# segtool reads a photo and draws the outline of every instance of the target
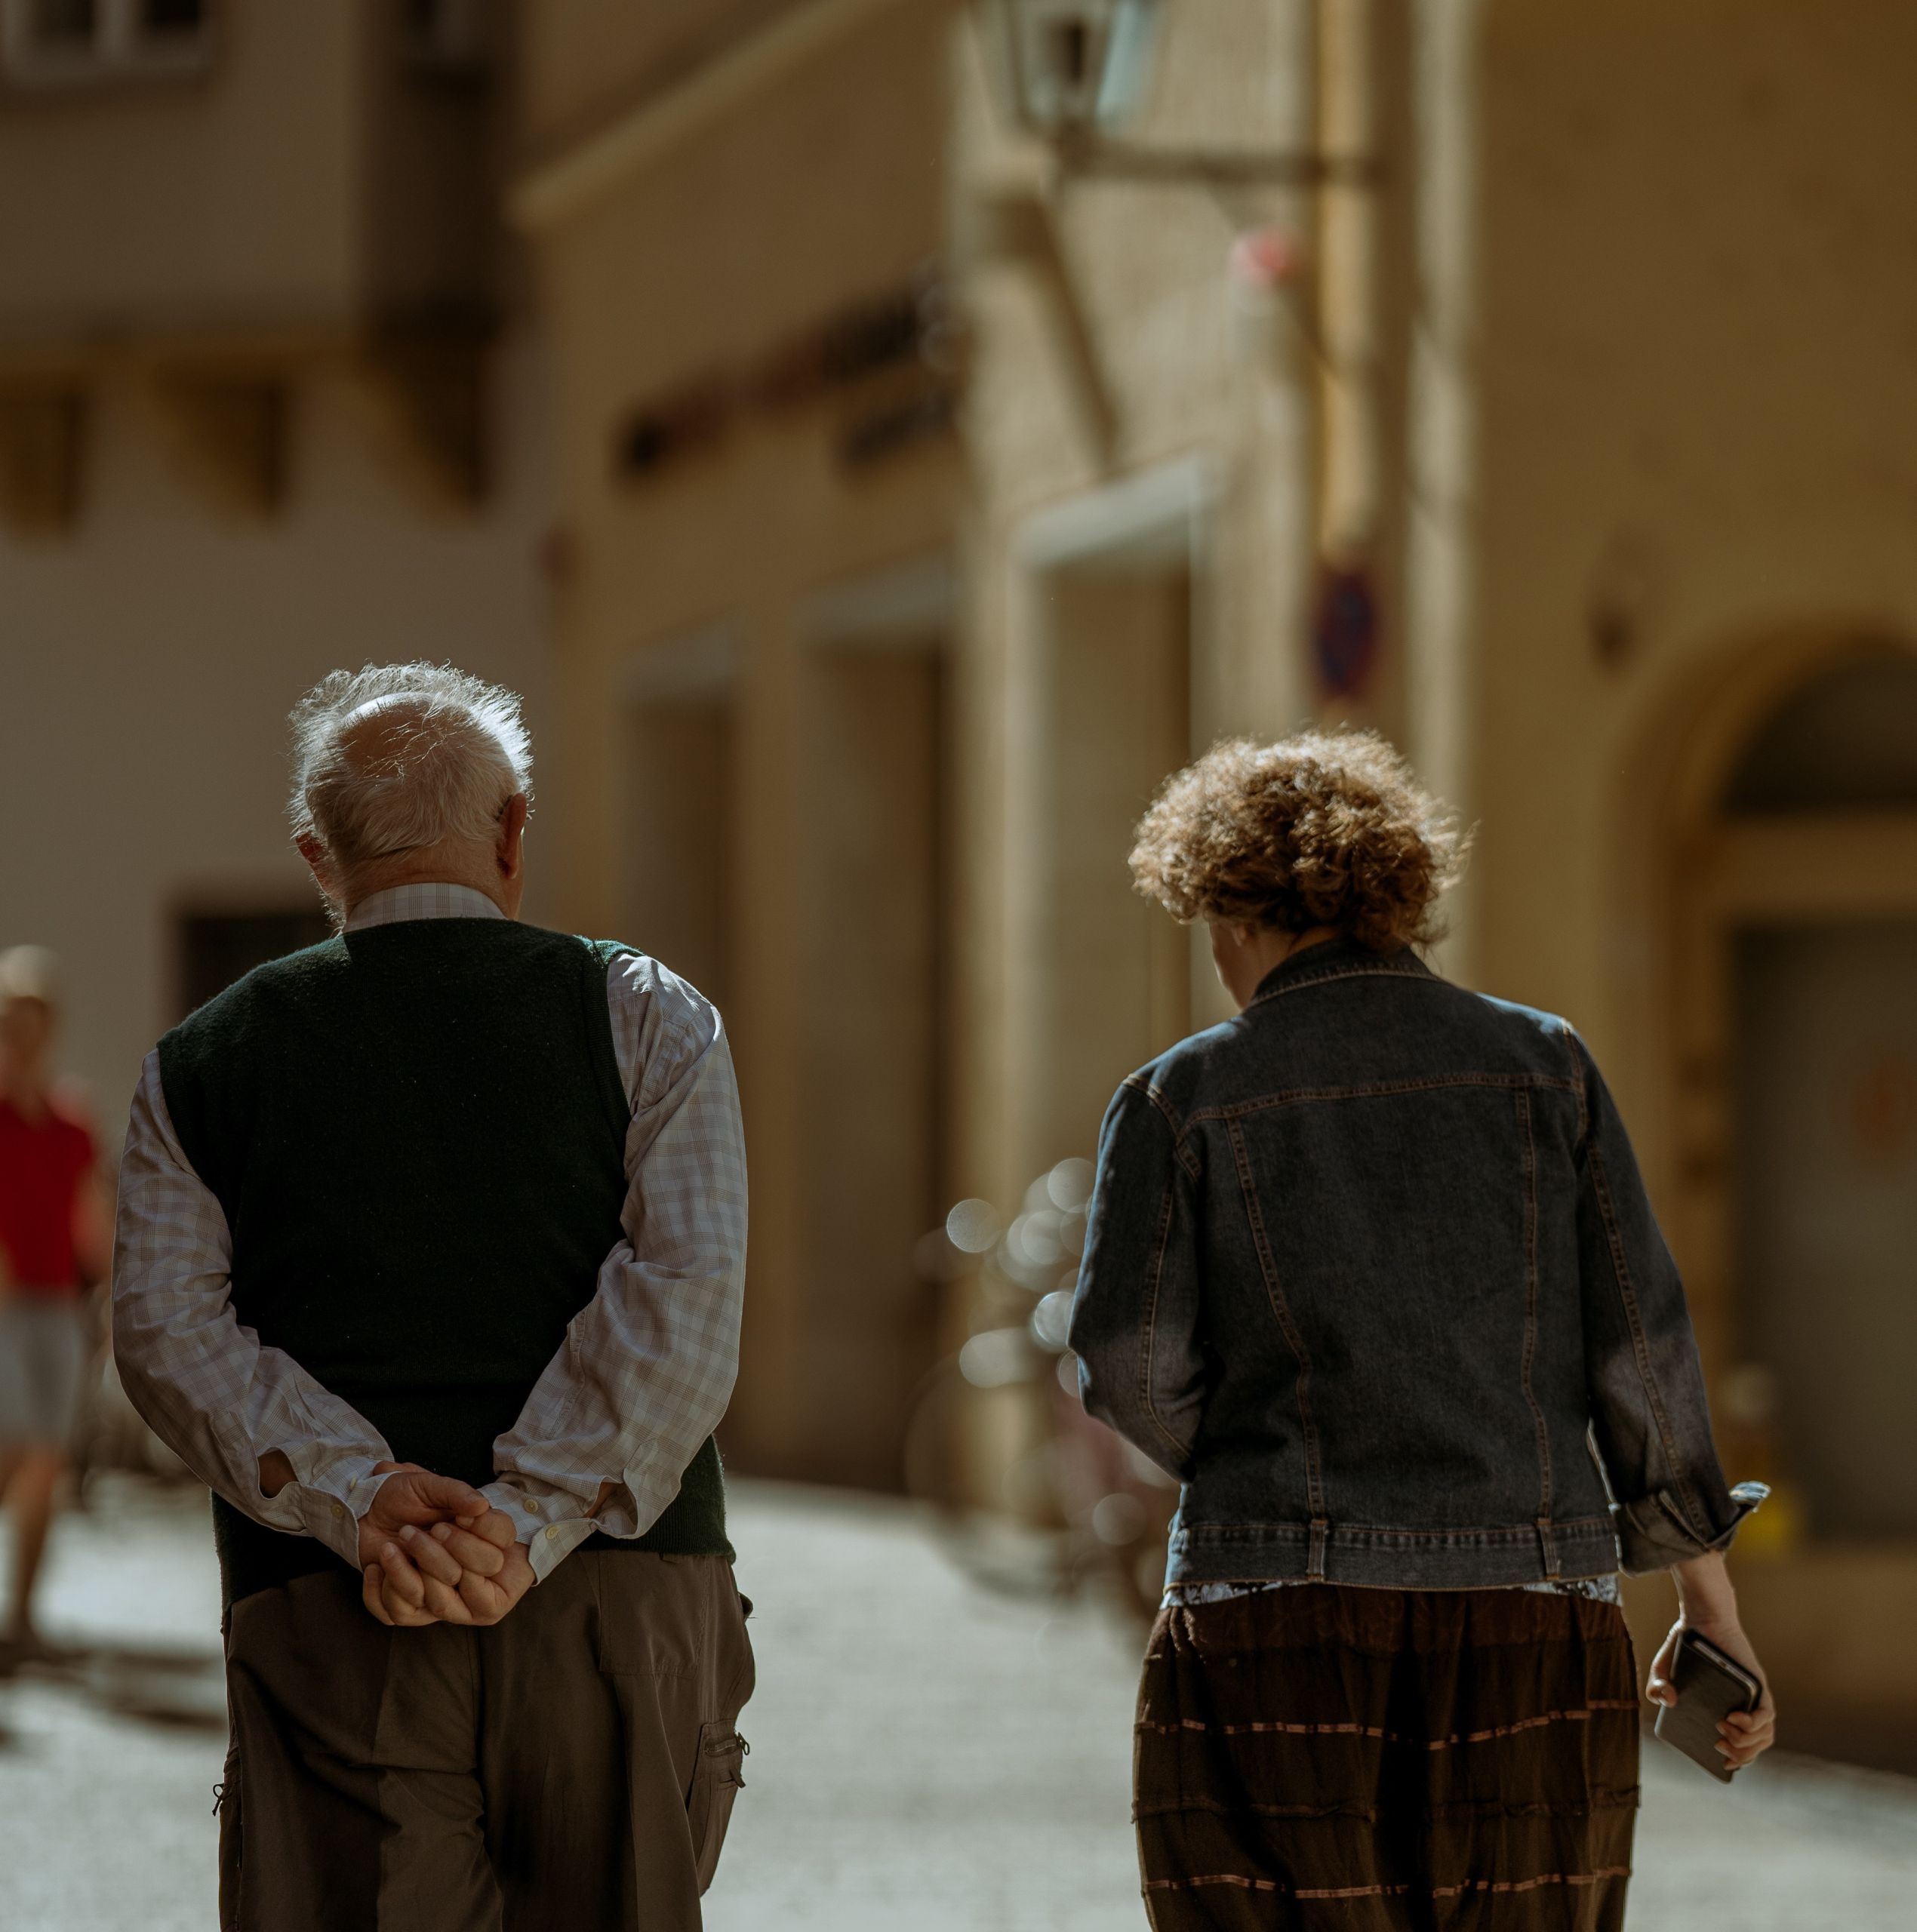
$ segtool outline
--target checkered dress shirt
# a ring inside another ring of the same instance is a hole
[[[629,951],[614,960],[607,989],[616,1057],[632,1111],[625,1144],[624,1236],[601,1266],[594,1297],[574,1319],[512,1429],[496,1440],[490,1500],[512,1517],[541,1577],[595,1529],[623,1538],[643,1534],[676,1495],[683,1472],[726,1407],[736,1376],[746,1235],[746,1182],[738,1100],[728,1042],[715,1009],[654,959]],[[193,1172],[170,1121],[155,1052],[148,1055],[133,1105],[120,1176],[113,1289],[115,1356],[128,1394],[159,1436],[218,1494],[262,1524],[318,1537],[357,1567],[358,1524],[382,1480],[372,1472],[392,1452],[366,1419],[238,1321],[229,1303],[230,1234],[218,1200]],[[423,918],[504,917],[491,900],[469,887],[420,883],[382,891],[354,907],[346,930]],[[275,1448],[286,1454],[296,1479],[269,1499],[260,1491],[260,1458]],[[616,1489],[595,1520],[586,1515],[607,1481]]]

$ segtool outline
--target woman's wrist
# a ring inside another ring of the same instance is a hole
[[[1709,1551],[1671,1566],[1683,1620],[1688,1625],[1735,1628],[1739,1622],[1735,1592],[1722,1554]]]

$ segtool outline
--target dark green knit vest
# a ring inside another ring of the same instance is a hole
[[[184,1152],[223,1208],[232,1239],[232,1298],[237,1318],[364,1414],[403,1460],[482,1485],[493,1477],[493,1440],[512,1426],[621,1235],[624,1143],[630,1112],[614,1053],[607,1004],[608,962],[614,948],[503,920],[444,919],[396,923],[343,936],[257,969],[166,1035],[158,1048],[166,1103]],[[266,1529],[216,1499],[215,1524],[228,1601],[338,1562],[315,1540]],[[678,1497],[642,1538],[593,1537],[587,1547],[730,1556],[718,1451],[709,1439],[685,1472]]]

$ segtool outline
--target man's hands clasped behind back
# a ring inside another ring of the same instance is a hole
[[[383,1463],[374,1472],[390,1475],[378,1491],[360,1526],[359,1561],[363,1577],[362,1599],[369,1613],[389,1627],[419,1627],[438,1622],[469,1625],[497,1624],[514,1607],[534,1580],[525,1546],[517,1541],[512,1521],[470,1486],[410,1464]]]

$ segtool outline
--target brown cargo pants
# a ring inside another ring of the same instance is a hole
[[[220,1808],[220,1924],[224,1932],[695,1932],[741,1777],[744,1746],[735,1725],[755,1680],[744,1603],[723,1558],[580,1551],[563,1562],[497,1626],[389,1629],[364,1610],[358,1579],[343,1567],[244,1598],[232,1607],[226,1650],[232,1740]]]

